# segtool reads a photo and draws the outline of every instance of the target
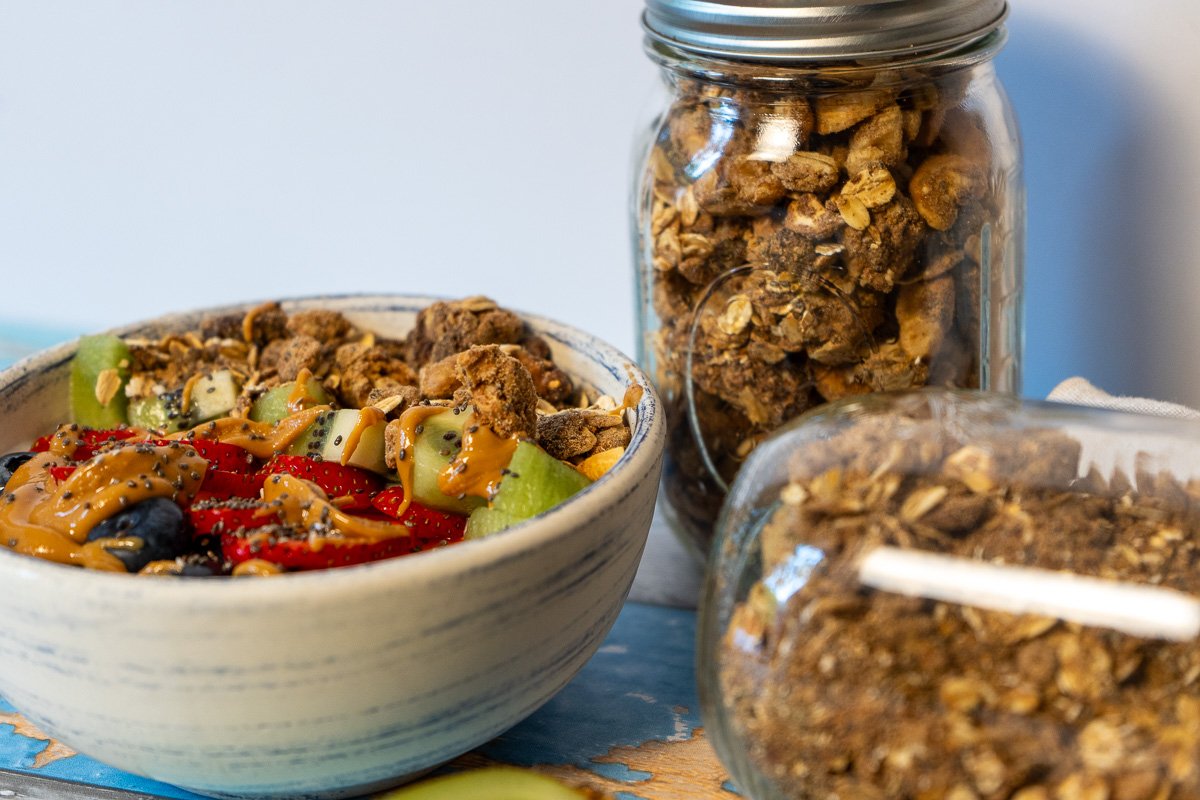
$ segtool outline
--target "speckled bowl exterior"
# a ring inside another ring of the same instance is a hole
[[[268,579],[174,579],[113,575],[62,566],[0,550],[0,693],[44,730],[77,750],[122,769],[219,797],[337,798],[357,795],[404,781],[479,745],[526,717],[562,688],[593,654],[610,628],[631,585],[649,529],[663,450],[664,424],[655,393],[631,360],[593,337],[558,323],[526,316],[533,329],[549,342],[559,365],[599,391],[619,397],[631,379],[644,386],[631,445],[616,467],[570,501],[510,530],[483,540],[374,564]],[[73,344],[34,355],[0,374],[0,453],[20,449],[67,418],[67,372]],[[429,298],[368,295],[285,300],[285,310],[314,307],[339,309],[364,329],[403,336]],[[164,317],[117,333],[157,333],[193,327],[206,314],[243,308],[232,307]]]

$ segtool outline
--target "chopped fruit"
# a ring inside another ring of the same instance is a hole
[[[88,534],[87,540],[97,542],[106,550],[121,561],[129,572],[136,572],[153,561],[172,559],[186,552],[191,543],[191,537],[182,511],[174,501],[163,497],[153,497],[135,504],[95,525]]]
[[[377,510],[409,527],[414,537],[423,540],[439,540],[444,539],[452,541],[462,538],[467,521],[465,516],[427,507],[416,501],[410,503],[402,516],[396,516],[404,497],[403,489],[398,486],[392,486],[376,494],[371,501],[371,505]]]
[[[316,378],[309,378],[305,383],[303,392],[297,392],[295,381],[285,383],[271,389],[262,395],[252,404],[249,414],[249,418],[256,421],[275,422],[298,410],[316,405],[329,405],[332,399]],[[289,408],[289,404],[295,404],[293,408]]]
[[[316,460],[302,456],[280,454],[271,459],[262,471],[265,475],[285,473],[310,481],[320,487],[335,505],[344,510],[371,508],[371,496],[380,489],[382,482],[378,476],[363,469],[351,466],[344,466],[335,462]]]
[[[380,795],[378,800],[587,800],[598,796],[592,793],[573,789],[550,778],[535,772],[511,767],[490,767],[471,771],[433,778]]]
[[[491,506],[521,519],[533,517],[559,504],[590,484],[590,480],[579,471],[551,456],[531,442],[522,441],[518,445]]]
[[[598,479],[616,464],[625,451],[625,447],[616,447],[593,454],[578,465],[577,469],[588,478],[593,481]]]
[[[381,474],[389,472],[384,460],[384,431],[386,424],[384,416],[373,409],[340,409],[322,412],[313,424],[300,435],[287,450],[291,454],[336,463],[345,463]],[[378,415],[378,419],[362,419],[363,414]],[[347,447],[352,447],[349,458],[345,458]]]
[[[124,389],[130,375],[131,355],[128,347],[120,338],[110,335],[82,336],[71,364],[69,395],[72,421],[80,425],[95,428],[110,428],[127,422],[127,400]]]
[[[472,512],[468,519],[463,538],[470,539],[478,539],[511,527],[523,521],[523,518],[517,517],[504,511],[494,508],[482,507]]]
[[[184,386],[161,394],[140,398],[129,403],[128,416],[130,424],[142,428],[170,433],[188,429],[201,423],[227,415],[234,409],[242,388],[230,370],[218,370],[209,374],[199,375]]]
[[[277,520],[267,504],[248,498],[232,498],[227,500],[195,500],[186,512],[193,529],[193,535],[197,537],[260,527],[273,523]]]
[[[438,488],[439,475],[461,450],[464,426],[472,415],[467,412],[456,413],[451,409],[427,418],[420,425],[413,448],[413,496],[415,501],[431,507],[466,515],[486,502],[481,498],[469,496],[463,497],[448,496]]]
[[[126,427],[102,429],[87,428],[76,425],[61,426],[54,434],[37,438],[31,449],[36,452],[44,452],[54,449],[56,453],[69,453],[74,460],[83,460],[89,458],[97,452],[107,448],[118,442],[144,435],[143,431]]]
[[[147,440],[153,445],[169,445],[174,444],[194,449],[199,456],[209,462],[210,469],[234,472],[251,472],[254,467],[254,457],[242,448],[222,442],[197,438],[176,440],[154,438]]]
[[[222,498],[258,498],[265,477],[264,473],[245,473],[214,469],[209,469],[205,475],[200,490],[211,496]]]
[[[479,538],[505,529],[517,523],[535,516],[561,503],[592,482],[577,470],[553,457],[530,442],[523,441],[518,444],[490,508],[480,508],[471,513],[466,533],[466,538]]]
[[[408,537],[398,537],[371,542],[317,538],[316,546],[306,532],[298,532],[276,525],[271,525],[241,534],[226,532],[221,535],[222,548],[226,559],[235,564],[254,559],[270,562],[289,569],[298,570],[322,569],[364,563],[419,551],[421,546]]]

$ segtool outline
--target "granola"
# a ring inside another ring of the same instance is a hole
[[[787,479],[757,539],[763,576],[735,608],[719,648],[719,682],[725,708],[754,768],[782,797],[989,800],[1193,800],[1200,797],[1200,650],[1194,641],[1167,641],[1035,614],[1017,614],[871,589],[858,580],[861,558],[881,546],[940,553],[989,564],[1027,566],[1200,594],[1200,487],[1147,468],[1130,478],[1120,471],[1082,473],[1080,443],[1060,430],[965,426],[960,436],[946,430],[955,419],[910,412],[863,418],[794,452]]]
[[[783,421],[828,401],[863,393],[931,385],[978,388],[985,372],[982,353],[997,353],[984,327],[990,313],[1003,313],[1012,296],[988,298],[982,287],[993,268],[999,275],[1012,232],[1009,188],[998,176],[1010,168],[1005,144],[988,135],[986,112],[965,101],[973,93],[971,70],[863,69],[780,73],[768,92],[735,75],[726,83],[676,76],[674,96],[649,153],[638,207],[646,326],[643,354],[667,403],[670,429],[664,483],[673,511],[699,549],[706,550],[725,487],[756,443]],[[1006,376],[993,379],[993,388],[1012,389]]]

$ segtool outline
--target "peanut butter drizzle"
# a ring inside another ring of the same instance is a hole
[[[404,411],[399,418],[399,437],[396,456],[396,469],[398,480],[403,490],[403,498],[395,514],[396,518],[402,516],[408,508],[412,500],[412,492],[414,480],[414,464],[413,447],[418,434],[417,429],[429,418],[441,413],[454,413],[445,406],[413,406]]]
[[[369,406],[361,409],[359,419],[347,436],[346,442],[340,460],[341,465],[348,464],[358,446],[364,432],[372,426],[386,423],[386,416],[383,412],[376,408]]]
[[[219,441],[241,447],[259,458],[267,459],[284,450],[315,421],[321,413],[330,409],[329,405],[318,405],[288,416],[277,422],[258,422],[247,419],[226,417],[208,422],[182,433],[171,435],[172,440],[193,438]]]
[[[253,343],[253,324],[257,317],[262,313],[273,308],[276,304],[269,301],[261,304],[247,311],[242,322],[242,332],[245,342],[249,343]]]
[[[180,413],[187,414],[191,407],[191,402],[194,389],[203,376],[199,372],[190,376],[182,388],[180,400]]]
[[[123,447],[97,456],[79,467],[63,481],[56,481],[48,474],[48,467],[60,463],[53,453],[40,453],[13,473],[0,506],[0,529],[7,538],[4,543],[15,551],[57,562],[113,571],[126,571],[123,563],[98,542],[86,542],[87,534],[95,525],[124,508],[151,497],[174,497],[195,494],[207,469],[206,461],[180,445],[153,446],[143,444]]]
[[[286,409],[292,415],[305,409],[307,402],[314,399],[308,390],[308,383],[314,376],[309,368],[303,367],[298,373],[291,389],[286,399]]]
[[[500,437],[487,426],[469,422],[465,428],[460,452],[438,476],[438,488],[447,495],[454,497],[465,495],[475,496],[490,500],[494,497],[508,465],[518,445],[517,437]]]
[[[274,504],[281,518],[285,523],[310,529],[332,527],[349,539],[358,539],[372,541],[409,536],[410,532],[406,525],[389,522],[381,522],[348,515],[331,504],[323,491],[314,484],[292,475],[282,473],[271,476],[265,483],[262,492],[264,502]],[[325,542],[334,541],[314,533],[309,539],[310,545],[317,551]]]

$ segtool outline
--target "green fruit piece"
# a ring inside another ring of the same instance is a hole
[[[478,539],[511,527],[525,520],[498,509],[483,506],[471,512],[463,536],[468,539]]]
[[[288,408],[288,400],[297,383],[291,381],[273,388],[262,395],[252,404],[249,414],[250,420],[265,422],[276,422],[290,415]],[[317,379],[311,377],[306,384],[306,393],[311,405],[325,405],[331,403],[331,398]]]
[[[492,509],[500,511],[518,520],[527,519],[543,512],[561,503],[591,483],[587,477],[569,465],[555,458],[530,441],[521,441],[517,446],[508,467],[507,473],[501,481],[496,495],[491,504]]]
[[[69,382],[69,397],[72,420],[79,425],[100,429],[111,428],[127,422],[127,399],[124,389],[130,375],[131,356],[127,346],[120,338],[110,335],[83,336],[79,342],[77,351],[71,363]],[[111,382],[114,377],[117,383],[113,392]],[[102,402],[98,394],[106,398],[106,402]],[[103,383],[98,385],[103,375]]]
[[[455,458],[461,449],[463,430],[472,414],[468,412],[453,413],[452,409],[425,419],[413,446],[413,498],[419,503],[438,509],[467,515],[486,502],[481,498],[471,496],[455,497],[443,493],[438,486],[438,477],[449,462]]]
[[[548,777],[533,772],[510,767],[492,767],[434,778],[380,795],[377,800],[586,800],[587,795],[566,786]]]
[[[131,425],[171,433],[189,429],[207,421],[226,416],[235,408],[241,387],[230,370],[218,370],[199,377],[193,385],[187,412],[182,411],[183,388],[179,388],[159,395],[140,398],[128,404],[128,420]]]
[[[362,412],[357,409],[339,409],[321,412],[312,424],[287,448],[290,454],[340,463],[350,436],[358,424]],[[385,475],[390,473],[386,465],[384,455],[384,432],[387,422],[379,422],[368,427],[363,431],[347,464]]]

